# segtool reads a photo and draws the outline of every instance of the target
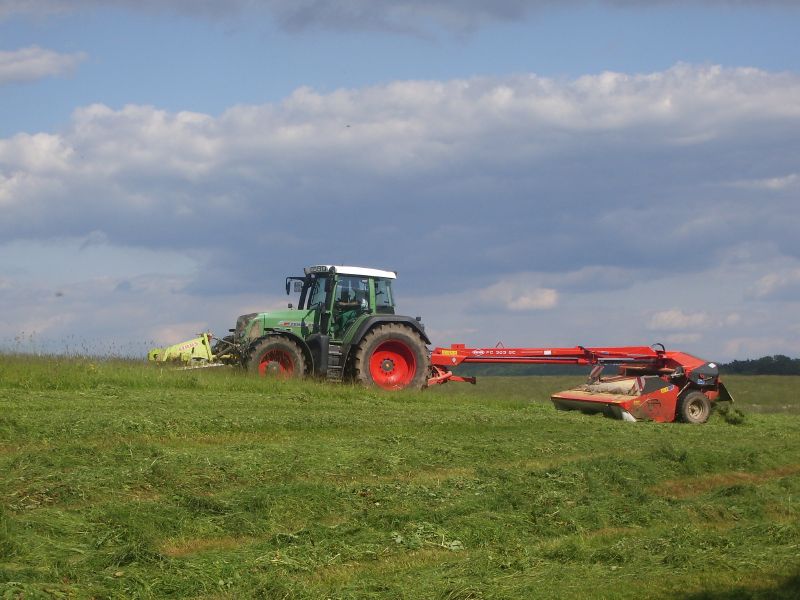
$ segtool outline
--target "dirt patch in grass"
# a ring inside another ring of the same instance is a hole
[[[202,538],[175,540],[168,540],[163,543],[159,550],[162,555],[177,558],[209,551],[234,549],[254,542],[253,538],[247,537],[238,537],[229,536],[218,538]]]
[[[130,500],[137,502],[157,502],[162,500],[163,496],[159,491],[151,488],[133,488],[124,492],[123,496]]]
[[[800,464],[793,464],[757,473],[752,473],[736,471],[712,474],[689,478],[667,481],[657,486],[653,490],[656,494],[667,497],[682,499],[698,496],[718,488],[735,485],[758,484],[800,473]]]
[[[643,528],[639,527],[605,527],[595,530],[589,531],[583,534],[585,538],[615,538],[628,536],[632,534],[636,534],[641,532]]]
[[[376,477],[375,480],[383,482],[392,482],[413,483],[422,484],[438,482],[442,480],[458,479],[463,478],[473,478],[477,475],[475,469],[471,467],[453,467],[451,468],[441,468],[419,471],[412,471],[385,476]]]
[[[273,445],[286,443],[292,439],[290,435],[259,431],[239,431],[235,432],[220,432],[181,434],[170,436],[159,435],[149,437],[148,441],[157,443],[164,446],[174,448],[199,447],[213,447],[246,444]]]
[[[447,558],[453,558],[453,553],[443,548],[426,548],[403,553],[393,553],[376,557],[376,559],[368,562],[352,562],[319,568],[315,570],[308,580],[327,584],[350,581],[356,574],[366,575],[372,578],[396,572],[417,570],[428,565],[439,563]],[[458,558],[463,558],[466,554],[460,553]]]

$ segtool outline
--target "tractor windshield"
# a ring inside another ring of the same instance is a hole
[[[310,310],[317,309],[325,309],[326,293],[326,285],[327,277],[316,277],[311,280],[306,308]]]
[[[375,299],[376,305],[375,309],[377,313],[394,314],[394,305],[390,279],[375,278]]]

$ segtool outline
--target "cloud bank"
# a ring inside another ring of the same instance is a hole
[[[42,15],[63,13],[83,9],[116,7],[134,10],[167,11],[208,18],[221,18],[238,17],[245,13],[266,13],[285,29],[294,31],[315,28],[338,30],[374,30],[408,32],[424,30],[431,26],[460,31],[475,29],[492,23],[522,20],[540,11],[590,6],[598,3],[591,0],[401,0],[389,2],[377,2],[373,0],[340,0],[331,2],[316,0],[42,0],[0,0],[0,18],[16,15]],[[627,9],[650,8],[655,5],[742,7],[760,7],[768,6],[792,9],[798,6],[797,0],[617,0],[600,0],[599,4]]]
[[[259,308],[257,299],[303,265],[324,262],[365,264],[400,270],[403,292],[440,331],[473,330],[478,312],[489,330],[510,330],[506,316],[512,315],[521,343],[624,343],[659,332],[709,345],[728,328],[758,330],[762,345],[770,315],[759,303],[792,300],[800,266],[799,217],[795,181],[800,153],[800,77],[792,74],[680,64],[664,71],[646,74],[603,73],[565,80],[528,75],[443,81],[407,81],[323,94],[303,87],[277,104],[232,107],[219,115],[166,111],[150,106],[86,106],[75,111],[70,125],[60,132],[24,133],[0,140],[0,237],[6,242],[94,239],[93,245],[191,254],[198,268],[178,276],[167,274],[159,303],[188,307],[183,322],[199,323],[211,304],[222,308],[234,297]],[[90,284],[120,303],[141,291],[142,280],[122,274]],[[44,294],[41,284],[28,284],[28,307],[38,295],[65,305],[77,296]],[[5,306],[19,276],[1,270],[0,302]],[[778,185],[742,185],[742,181],[786,181]],[[777,329],[773,332],[784,348],[792,343]],[[75,324],[93,311],[90,306],[71,320]],[[538,339],[523,331],[536,322]],[[730,349],[748,348],[744,336]],[[157,310],[136,318],[153,320]],[[614,331],[618,341],[599,334]]]
[[[552,264],[634,265],[688,258],[699,245],[707,251],[690,259],[698,265],[729,244],[733,233],[745,241],[756,213],[760,228],[770,230],[784,251],[795,256],[800,249],[786,233],[794,221],[796,196],[790,185],[757,189],[731,185],[747,172],[754,179],[780,179],[798,168],[792,157],[800,144],[800,76],[747,69],[678,65],[666,71],[639,75],[605,73],[564,81],[532,76],[445,81],[412,81],[322,94],[303,87],[278,104],[233,107],[217,117],[189,112],[170,113],[150,106],[88,106],[75,111],[71,125],[62,133],[20,134],[0,140],[0,233],[6,240],[103,232],[113,243],[184,248],[217,243],[212,235],[216,227],[239,228],[247,246],[270,248],[277,243],[319,250],[315,235],[327,230],[322,214],[340,222],[357,215],[373,221],[360,237],[343,236],[341,242],[351,256],[362,240],[372,242],[414,226],[421,246],[407,258],[421,261],[424,247],[444,248],[457,243],[461,256],[501,270],[510,258]],[[665,243],[675,247],[670,257],[656,250]],[[488,253],[480,245],[483,235],[494,241]],[[585,238],[601,243],[587,254]]]
[[[87,56],[83,53],[64,54],[35,46],[31,46],[12,51],[0,51],[0,86],[11,83],[32,81],[47,77],[67,74],[73,71]]]

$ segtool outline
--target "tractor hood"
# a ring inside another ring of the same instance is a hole
[[[288,331],[303,336],[313,327],[313,311],[292,309],[245,314],[239,317],[236,322],[235,335],[237,340],[256,339],[262,336],[268,330],[279,330]]]

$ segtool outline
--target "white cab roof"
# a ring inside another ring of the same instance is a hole
[[[340,274],[393,279],[397,278],[396,272],[355,266],[327,265],[315,265],[304,269],[306,274],[313,273],[335,272]]]

